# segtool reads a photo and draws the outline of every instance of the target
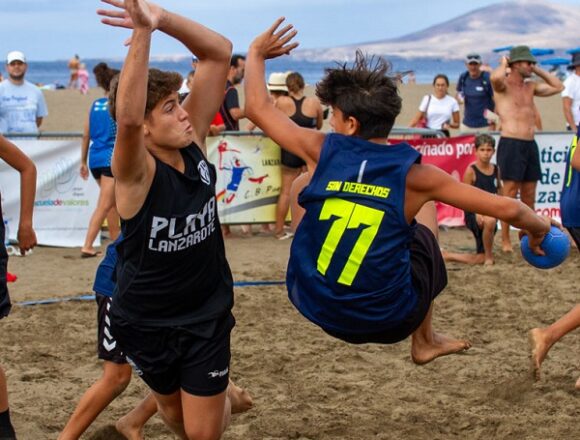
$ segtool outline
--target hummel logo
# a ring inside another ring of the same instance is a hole
[[[224,370],[218,371],[220,370],[215,370],[208,373],[208,376],[211,378],[215,378],[222,377],[228,374],[229,370],[229,369],[227,366]]]

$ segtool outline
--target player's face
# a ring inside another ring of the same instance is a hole
[[[335,107],[332,107],[331,115],[329,121],[329,123],[335,133],[347,135],[351,134],[349,129],[348,120],[345,120],[343,112],[339,109]]]
[[[173,93],[159,102],[153,109],[146,119],[146,123],[147,129],[146,133],[153,144],[167,149],[177,149],[185,147],[193,141],[193,129],[189,121],[187,112],[183,109],[179,103],[179,98],[177,92]]]
[[[7,64],[7,70],[10,78],[14,80],[19,81],[23,79],[27,70],[27,64],[20,61],[13,61],[9,64]]]
[[[486,164],[490,162],[495,152],[495,150],[491,145],[487,144],[483,144],[478,148],[476,150],[476,157],[482,162]]]

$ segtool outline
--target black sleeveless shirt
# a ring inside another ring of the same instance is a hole
[[[296,109],[295,113],[289,118],[294,121],[298,126],[308,128],[316,128],[317,124],[317,118],[305,116],[302,112],[302,105],[306,97],[302,97],[301,99],[296,99],[290,96],[289,96],[293,101],[295,105]]]
[[[202,152],[194,143],[180,151],[185,162],[185,173],[181,172],[157,159],[155,175],[150,190],[140,211],[131,219],[122,221],[123,239],[117,247],[118,255],[117,282],[111,314],[132,323],[153,326],[175,326],[206,322],[223,316],[233,308],[233,279],[227,260],[217,212],[215,193],[216,173],[215,168],[207,162]]]
[[[475,179],[474,186],[485,191],[493,194],[497,194],[498,169],[497,165],[493,165],[493,171],[491,175],[487,175],[480,171],[474,163],[470,166],[474,170],[476,178]]]

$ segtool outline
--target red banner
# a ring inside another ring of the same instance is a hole
[[[450,138],[403,139],[389,139],[389,143],[403,142],[407,142],[422,154],[422,163],[435,165],[448,173],[458,181],[462,181],[463,176],[468,166],[475,161],[474,135],[463,136]],[[437,215],[439,224],[449,226],[460,226],[464,224],[464,216],[463,211],[454,207],[438,202],[437,203]]]

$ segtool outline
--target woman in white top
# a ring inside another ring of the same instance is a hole
[[[459,106],[457,100],[448,94],[449,80],[447,76],[443,74],[437,74],[433,81],[434,93],[430,95],[425,95],[422,100],[417,113],[411,121],[409,125],[411,127],[419,126],[419,121],[426,117],[426,128],[441,130],[449,137],[449,128],[459,128],[460,121]]]

